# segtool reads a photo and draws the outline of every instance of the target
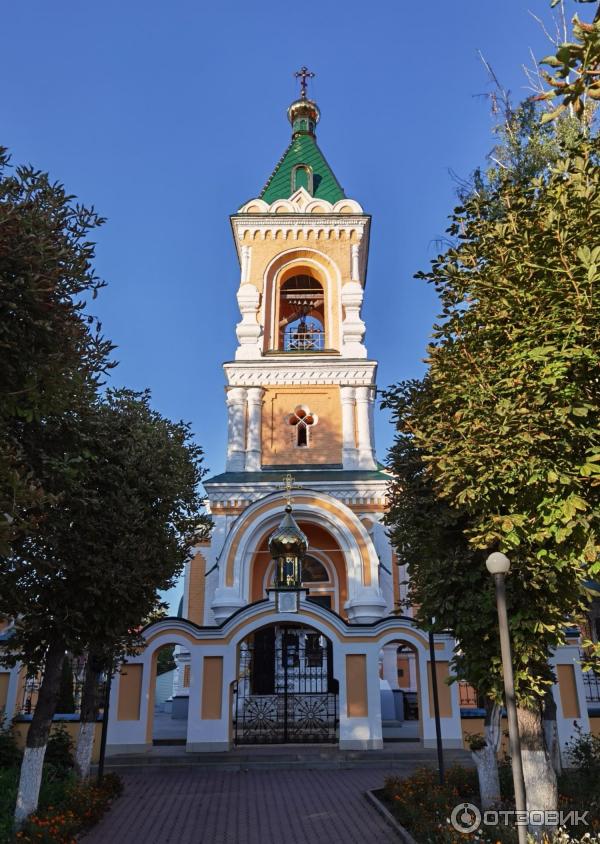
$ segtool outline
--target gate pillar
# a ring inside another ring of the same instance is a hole
[[[192,677],[198,677],[198,682],[192,682],[190,693],[186,750],[190,752],[225,752],[231,748],[231,687],[235,673],[235,649],[213,648],[193,649],[191,671]]]
[[[340,684],[340,708],[339,749],[366,750],[383,749],[378,667],[379,646],[366,643],[340,652],[336,663]]]

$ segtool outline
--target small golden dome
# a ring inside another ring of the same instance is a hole
[[[293,102],[288,108],[287,112],[289,121],[292,125],[297,118],[306,117],[312,120],[315,124],[319,122],[320,116],[320,111],[317,105],[313,100],[301,98]]]
[[[292,507],[288,504],[285,509],[285,514],[279,526],[270,537],[269,542],[269,549],[273,558],[277,558],[283,556],[294,556],[303,557],[308,547],[308,540],[295,521],[292,515]]]
[[[304,98],[300,98],[292,103],[289,107],[287,111],[288,118],[293,128],[293,138],[300,134],[308,134],[314,136],[316,125],[319,121],[320,117],[320,112],[316,103],[310,99]]]

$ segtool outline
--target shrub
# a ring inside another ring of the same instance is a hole
[[[568,763],[570,767],[577,771],[584,772],[589,776],[600,777],[600,736],[596,736],[590,733],[584,733],[579,725],[575,724],[576,737],[567,742],[566,747],[566,754]]]
[[[0,730],[0,769],[8,769],[18,767],[20,763],[22,755],[22,751],[18,748],[13,724],[8,728]]]
[[[59,722],[54,724],[50,734],[44,759],[45,766],[49,769],[49,773],[53,772],[55,777],[63,778],[74,768],[74,758],[73,754],[74,750],[73,742],[64,724]]]

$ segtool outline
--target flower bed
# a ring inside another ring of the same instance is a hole
[[[57,806],[50,805],[44,810],[30,816],[26,824],[16,835],[18,842],[32,842],[48,844],[75,844],[78,835],[95,825],[108,809],[112,800],[121,794],[122,788],[121,780],[114,774],[106,774],[100,784],[90,782],[70,784],[65,791],[64,797]]]
[[[0,844],[13,844],[17,842],[46,842],[50,844],[71,844],[81,834],[96,824],[107,810],[112,800],[122,792],[121,780],[114,774],[107,774],[100,785],[91,781],[80,783],[76,781],[73,771],[72,741],[64,729],[54,727],[46,752],[38,811],[31,816],[19,832],[14,833],[13,818],[20,772],[21,753],[16,744],[13,730],[0,731]]]
[[[475,832],[467,834],[455,830],[450,821],[452,811],[460,803],[471,803],[479,807],[479,794],[476,770],[454,766],[447,771],[444,785],[439,784],[437,770],[423,768],[406,778],[391,777],[386,780],[382,795],[384,803],[399,823],[421,844],[463,844],[467,841],[489,844],[517,844],[516,828],[501,823],[495,826],[482,826]],[[579,841],[585,844],[600,844],[600,784],[592,767],[567,770],[559,779],[559,809],[568,814],[572,810],[587,811],[587,825],[559,831],[552,838],[553,844],[573,844]],[[502,797],[501,809],[514,810],[510,764],[506,761],[499,766]]]

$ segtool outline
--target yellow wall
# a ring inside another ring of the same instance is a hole
[[[203,679],[201,709],[201,717],[206,720],[215,719],[221,719],[222,713],[223,681],[223,657],[219,656],[206,656],[203,660]]]
[[[600,737],[600,716],[594,716],[589,718],[590,728],[590,732],[594,735]]]
[[[346,657],[346,683],[347,711],[348,717],[368,717],[368,696],[366,672],[366,654],[348,654]]]
[[[563,716],[568,719],[578,719],[580,716],[580,710],[575,679],[574,666],[570,664],[560,664],[556,667],[559,692],[563,711]]]
[[[447,718],[452,716],[451,698],[450,689],[446,682],[449,676],[449,663],[446,661],[436,661],[436,672],[440,717]],[[429,701],[430,712],[433,714],[433,699],[431,666],[431,662],[428,663]]]
[[[14,729],[17,745],[22,749],[25,747],[26,739],[29,728],[30,722],[15,722]],[[101,722],[96,722],[92,755],[92,763],[97,763],[99,758],[102,725]],[[54,722],[54,724],[60,724],[64,725],[72,740],[74,746],[76,746],[79,729],[79,722],[71,721]]]
[[[201,625],[204,623],[205,583],[205,559],[202,554],[198,552],[194,556],[190,562],[188,590],[189,597],[188,601],[187,618],[196,624]]]
[[[131,663],[123,666],[119,682],[119,691],[117,711],[117,719],[121,721],[124,720],[139,720],[140,714],[143,665],[139,663]]]
[[[340,464],[342,460],[342,432],[340,391],[337,385],[320,387],[315,386],[299,387],[272,387],[265,390],[263,409],[262,436],[262,465],[309,464]],[[319,417],[317,423],[310,428],[308,447],[295,447],[295,428],[286,423],[286,419],[298,405],[308,406],[311,412]]]

